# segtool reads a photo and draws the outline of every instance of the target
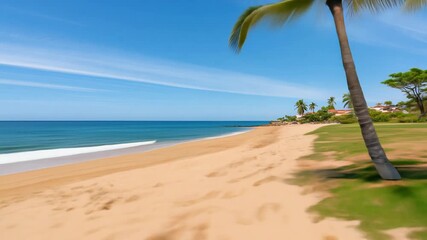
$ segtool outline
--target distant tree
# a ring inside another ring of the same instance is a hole
[[[351,98],[350,93],[345,93],[343,96],[343,100],[341,101],[345,104],[343,105],[345,109],[347,107],[352,109],[353,107],[352,101]]]
[[[310,112],[311,110],[313,114],[315,110],[315,109],[317,106],[317,104],[313,102],[310,104],[309,105]]]
[[[392,104],[392,101],[386,101],[385,100],[384,105],[389,106],[393,105]]]
[[[298,100],[295,105],[295,109],[296,109],[298,114],[302,116],[302,114],[303,116],[306,110],[307,112],[307,106],[305,102],[304,103],[303,99],[299,100]]]
[[[327,100],[328,108],[331,109],[335,109],[335,103],[336,105],[335,98],[336,97],[331,97]]]
[[[420,117],[427,115],[426,114],[426,110],[423,103],[427,98],[427,70],[422,70],[417,68],[413,68],[406,72],[402,72],[394,73],[389,75],[391,78],[382,82],[384,84],[389,86],[400,90],[405,93],[407,98],[415,101],[420,111]]]

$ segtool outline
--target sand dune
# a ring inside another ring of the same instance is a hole
[[[331,219],[314,222],[315,216],[306,212],[309,207],[319,201],[319,197],[313,194],[303,195],[303,189],[286,181],[297,168],[297,158],[310,153],[313,136],[304,134],[319,127],[319,125],[279,127],[261,127],[244,134],[223,138],[188,143],[144,153],[99,160],[30,172],[0,177],[0,239],[7,239],[193,239],[197,240],[210,239],[336,239],[363,239],[364,235],[355,229],[356,222],[348,222]]]

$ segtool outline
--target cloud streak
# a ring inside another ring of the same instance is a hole
[[[77,75],[153,84],[171,87],[219,92],[262,96],[317,99],[323,99],[327,95],[323,90],[314,89],[298,84],[289,83],[284,81],[256,75],[248,74],[174,62],[146,59],[128,54],[105,54],[100,51],[85,51],[32,48],[8,44],[0,44],[0,65]]]
[[[40,18],[49,21],[53,21],[68,24],[70,25],[83,26],[81,23],[62,18],[57,17],[50,15],[39,13],[27,10],[21,9],[23,8],[18,8],[7,6],[1,6],[11,12],[13,12],[17,14],[31,16],[31,17]]]
[[[97,89],[78,87],[65,85],[53,84],[44,83],[29,81],[24,81],[5,79],[0,79],[0,85],[6,85],[19,86],[26,87],[45,88],[50,89],[65,90],[69,91],[90,92],[97,92],[102,90]]]
[[[427,55],[427,52],[424,47],[426,46],[427,28],[423,25],[421,23],[426,21],[425,17],[415,16],[404,14],[399,11],[392,11],[376,16],[368,16],[364,19],[355,19],[355,22],[349,22],[348,33],[351,40],[370,45],[393,48],[421,55]]]

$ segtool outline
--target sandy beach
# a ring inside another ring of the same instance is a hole
[[[297,159],[311,152],[314,135],[303,135],[316,129],[322,125],[295,125],[279,127],[259,127],[247,133],[228,137],[191,142],[141,153],[96,160],[22,173],[0,176],[0,239],[148,239],[152,240],[169,239],[270,239],[319,239],[323,240],[346,239],[364,239],[364,235],[356,229],[358,222],[327,219],[316,221],[316,215],[307,212],[308,208],[320,200],[320,195],[303,193],[304,189],[287,181],[298,168]]]

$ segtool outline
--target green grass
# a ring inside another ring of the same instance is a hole
[[[318,159],[320,160],[328,158],[321,153],[330,152],[336,152],[335,159],[340,160],[347,159],[354,156],[363,154],[367,157],[367,152],[357,124],[348,124],[346,125],[334,125],[323,127],[308,134],[314,134],[318,136],[315,143],[315,151],[314,155],[310,156],[309,159]],[[385,148],[387,151],[387,144],[392,143],[404,142],[407,143],[421,141],[425,141],[427,138],[427,124],[423,123],[405,124],[400,124],[383,123],[379,124],[375,124],[379,137]]]
[[[410,153],[418,159],[405,158],[392,160],[393,164],[397,167],[402,176],[403,181],[382,181],[379,177],[370,161],[363,143],[358,125],[334,125],[323,127],[311,133],[318,136],[315,142],[315,153],[303,158],[316,161],[327,160],[347,160],[352,159],[352,164],[342,167],[323,169],[310,169],[302,171],[296,175],[294,182],[302,185],[314,183],[326,186],[333,195],[309,209],[325,217],[334,217],[361,221],[360,229],[364,231],[370,239],[386,239],[390,238],[382,231],[402,227],[424,227],[424,229],[413,232],[409,235],[413,239],[427,239],[427,159],[425,158],[427,150],[427,124],[375,124],[383,145],[399,143],[408,147],[413,143],[419,146],[425,146],[425,151]],[[393,149],[398,153],[402,148]],[[333,152],[334,154],[326,154],[324,152]]]

